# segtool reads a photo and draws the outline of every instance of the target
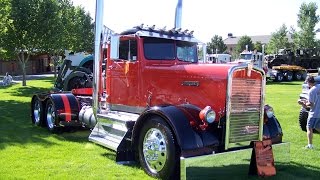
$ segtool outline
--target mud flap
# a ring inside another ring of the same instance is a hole
[[[253,146],[251,158],[249,171],[249,175],[257,175],[261,177],[272,176],[276,175],[276,169],[275,167],[273,154],[272,147],[272,142],[269,138],[268,140],[258,141],[252,142]]]

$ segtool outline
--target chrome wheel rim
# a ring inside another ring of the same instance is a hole
[[[37,126],[40,122],[40,118],[41,112],[40,104],[39,100],[35,100],[34,105],[33,116],[34,114],[34,122]]]
[[[47,108],[47,124],[49,129],[53,129],[54,128],[55,120],[55,112],[54,108],[52,104],[49,104]]]
[[[148,167],[153,173],[161,171],[165,165],[167,158],[167,151],[165,137],[160,130],[154,128],[150,128],[147,132],[144,138],[143,143],[143,153],[144,159]]]

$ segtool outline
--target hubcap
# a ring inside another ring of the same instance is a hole
[[[144,138],[143,145],[143,153],[145,161],[147,164],[150,170],[154,172],[158,172],[161,171],[164,166],[166,162],[167,156],[167,150],[164,136],[161,132],[160,130],[153,128],[148,130]]]
[[[301,80],[302,79],[302,75],[301,74],[297,74],[296,77],[297,80]]]
[[[51,103],[48,107],[47,114],[47,123],[49,128],[52,129],[54,128],[55,118],[55,114],[54,109],[52,104]]]
[[[33,113],[34,117],[35,124],[39,124],[40,122],[40,116],[41,112],[40,105],[38,100],[35,100]]]

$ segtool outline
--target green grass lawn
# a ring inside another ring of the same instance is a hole
[[[105,148],[88,141],[89,131],[83,130],[75,132],[67,132],[60,134],[51,134],[44,128],[36,127],[31,124],[30,113],[30,102],[32,94],[37,91],[44,91],[50,88],[53,83],[53,77],[40,80],[31,80],[27,82],[28,87],[22,87],[19,83],[8,87],[0,87],[0,179],[153,179],[146,175],[139,165],[119,165],[115,163],[115,153]],[[301,82],[293,82],[289,83],[268,83],[266,93],[266,102],[274,107],[276,115],[282,126],[284,133],[284,141],[291,142],[290,146],[291,164],[283,170],[277,172],[277,175],[271,179],[320,179],[320,135],[316,134],[314,138],[315,150],[306,150],[302,148],[306,145],[306,133],[300,130],[298,123],[298,116],[300,107],[297,103],[298,96],[301,90]],[[226,167],[231,171],[227,179],[243,179],[232,174],[232,168]],[[247,166],[242,169],[248,171]]]

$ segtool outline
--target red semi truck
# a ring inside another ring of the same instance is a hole
[[[66,126],[85,126],[91,129],[89,140],[116,151],[116,162],[127,162],[138,161],[148,175],[160,178],[185,178],[185,161],[190,157],[196,158],[205,155],[213,156],[220,153],[242,149],[251,148],[250,142],[271,138],[274,144],[282,144],[282,130],[270,106],[265,105],[265,72],[261,69],[247,65],[227,64],[199,64],[197,46],[200,42],[192,34],[177,27],[170,30],[139,26],[133,28],[116,35],[104,36],[102,21],[102,14],[103,0],[97,0],[97,6],[93,88],[86,88],[74,89],[70,92],[49,92],[36,94],[32,97],[31,106],[31,113],[32,121],[35,125],[46,126],[50,132],[58,132]],[[104,46],[109,48],[104,52]]]

